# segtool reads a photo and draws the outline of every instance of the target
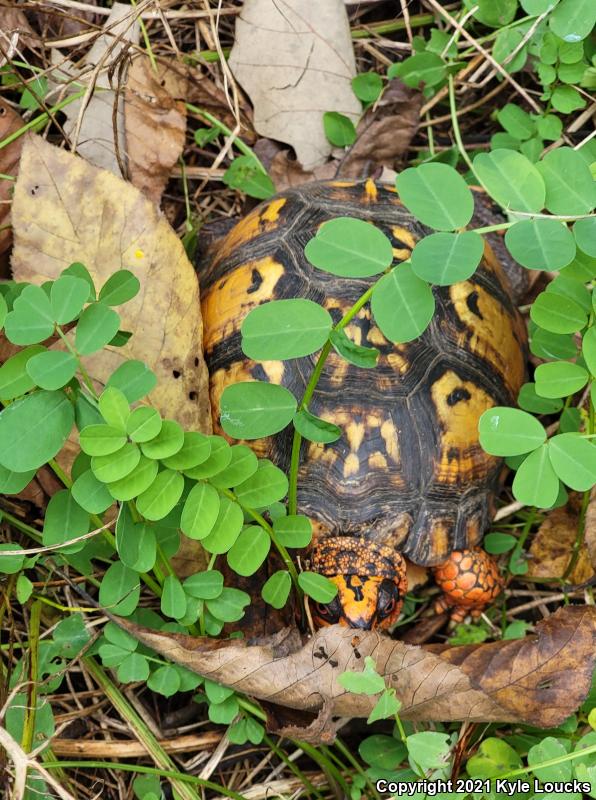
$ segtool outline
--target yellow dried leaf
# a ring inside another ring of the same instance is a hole
[[[130,184],[35,136],[29,136],[23,148],[20,169],[13,202],[14,245],[12,264],[15,280],[38,283],[55,278],[72,262],[81,261],[90,271],[98,289],[116,269],[128,268],[140,279],[141,289],[137,297],[117,309],[122,319],[121,328],[134,333],[124,348],[109,348],[86,359],[91,374],[101,383],[127,358],[145,361],[157,373],[158,385],[149,398],[164,416],[177,419],[185,428],[209,432],[211,423],[207,370],[203,359],[202,328],[198,280],[178,237],[152,203]]]

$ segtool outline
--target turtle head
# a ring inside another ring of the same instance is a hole
[[[387,546],[374,544],[364,537],[337,536],[327,538],[313,548],[311,557],[313,570],[330,579],[339,588],[336,597],[328,604],[315,603],[311,605],[313,620],[318,627],[338,623],[348,627],[363,629],[388,628],[396,621],[400,613],[407,588],[405,559]]]

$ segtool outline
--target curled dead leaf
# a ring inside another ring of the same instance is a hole
[[[390,81],[380,100],[368,109],[360,120],[357,129],[357,139],[340,165],[338,174],[343,177],[365,178],[371,175],[380,167],[395,168],[397,162],[405,156],[419,124],[419,114],[422,98],[421,93],[408,88],[395,78]]]
[[[181,76],[179,90],[176,92],[175,73],[169,70],[168,77],[169,88],[163,85],[165,78],[155,73],[148,57],[143,56],[135,59],[129,69],[125,95],[124,113],[129,176],[132,183],[154,202],[158,204],[172,169],[179,159],[184,146],[186,126],[185,104],[174,97],[184,96],[185,76]]]
[[[305,3],[300,0],[245,0],[241,13],[237,18],[235,40],[229,62],[233,74],[251,98],[254,108],[254,125],[259,134],[292,145],[303,168],[309,170],[324,162],[332,150],[323,130],[323,113],[330,111],[340,112],[356,121],[361,109],[350,83],[356,72],[348,19],[343,0],[328,0],[324,3]]]
[[[395,688],[402,705],[400,714],[404,719],[431,721],[517,722],[543,727],[557,726],[581,703],[590,688],[596,653],[596,608],[589,606],[564,607],[536,626],[536,634],[522,639],[451,648],[439,646],[422,647],[409,645],[373,631],[357,631],[339,626],[323,628],[301,647],[296,630],[285,630],[257,645],[247,645],[237,640],[215,640],[150,630],[120,618],[112,619],[142,642],[164,656],[218,682],[266,702],[272,720],[277,713],[280,726],[302,727],[300,737],[311,735],[312,740],[327,741],[333,736],[333,717],[368,717],[377,697],[347,693],[336,679],[345,671],[362,671],[366,655],[372,657],[387,686]],[[290,723],[284,708],[299,710]]]
[[[535,578],[558,578],[563,576],[569,564],[577,536],[580,515],[578,505],[570,502],[567,506],[550,511],[541,525],[531,544],[529,551],[531,559],[528,563],[528,576]],[[581,584],[589,580],[595,575],[587,547],[587,535],[586,542],[580,549],[578,557],[572,572],[567,576],[570,583]],[[588,521],[586,517],[586,535],[589,529]]]
[[[12,230],[10,226],[10,213],[14,182],[3,177],[0,181],[0,268],[2,263],[1,257],[8,249],[12,242]],[[16,177],[24,138],[19,137],[10,144],[0,150],[0,174]],[[0,142],[24,125],[24,121],[20,115],[12,109],[6,101],[0,99]],[[0,269],[0,277],[9,277],[5,269]]]

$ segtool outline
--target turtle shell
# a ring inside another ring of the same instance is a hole
[[[384,338],[366,306],[344,330],[359,345],[375,347],[381,352],[375,369],[354,367],[332,350],[309,407],[310,412],[340,426],[344,435],[333,444],[303,443],[299,475],[298,508],[313,520],[316,538],[328,536],[360,536],[394,547],[417,564],[430,565],[443,561],[451,551],[471,547],[480,541],[489,521],[502,473],[501,460],[487,455],[478,444],[477,422],[488,407],[514,403],[526,372],[526,332],[512,299],[507,277],[487,245],[483,260],[473,278],[447,287],[433,287],[437,310],[429,327],[416,341],[395,345]],[[255,306],[274,299],[310,298],[326,308],[336,323],[375,279],[343,279],[314,268],[305,258],[304,247],[323,222],[341,215],[371,221],[391,238],[397,262],[408,259],[417,240],[429,232],[401,205],[396,192],[372,183],[334,181],[302,185],[259,205],[211,249],[198,277],[202,286],[205,354],[209,370],[215,430],[222,432],[217,418],[221,393],[231,382],[261,380],[285,385],[300,400],[317,355],[288,361],[253,362],[242,354],[240,328],[245,315]],[[286,471],[289,466],[292,426],[274,437],[250,444]]]

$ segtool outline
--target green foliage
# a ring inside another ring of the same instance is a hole
[[[477,754],[468,759],[466,767],[468,773],[471,777],[490,778],[517,768],[521,766],[521,760],[517,752],[504,740],[493,737],[489,737],[481,743]]]
[[[323,115],[323,123],[325,134],[330,143],[337,147],[347,147],[352,145],[356,140],[357,135],[354,124],[350,118],[338,112],[325,112]]]
[[[372,72],[358,74],[352,81],[352,88],[357,97],[361,100],[363,104],[367,105],[376,101],[382,92],[383,86],[383,82],[381,77],[378,73]]]
[[[431,52],[424,52],[408,57],[403,61],[390,67],[388,73],[388,78],[400,78],[404,84],[412,88],[427,87],[434,87],[443,82],[446,75],[446,64],[440,56]]]
[[[222,177],[223,182],[231,188],[236,189],[258,199],[266,199],[275,194],[275,187],[271,179],[257,159],[251,155],[242,155],[234,158],[231,164]]]
[[[465,226],[470,222],[473,212],[473,197],[465,182],[454,169],[445,164],[437,163],[428,163],[415,168],[409,168],[399,174],[396,179],[396,185],[400,198],[411,213],[422,223],[440,231],[451,231]]]
[[[306,299],[290,299],[269,302],[256,307],[246,316],[242,324],[242,349],[248,357],[256,360],[275,359],[290,359],[309,355],[319,350],[327,340],[333,323],[329,312],[313,301]]]
[[[373,225],[364,221],[346,217],[339,217],[323,224],[315,237],[308,242],[305,249],[305,255],[313,266],[340,277],[365,278],[379,274],[392,264],[393,258],[391,243],[383,233]]]
[[[220,405],[222,427],[229,436],[240,439],[257,439],[274,434],[286,427],[292,419],[297,407],[296,400],[290,391],[281,386],[258,381],[229,385],[223,392]]]
[[[98,399],[87,376],[86,356],[128,340],[114,307],[134,299],[140,285],[132,270],[119,269],[98,292],[83,264],[72,264],[57,280],[40,287],[25,285],[0,293],[0,319],[9,342],[22,348],[0,367],[0,491],[19,493],[39,468],[57,456],[75,426],[83,450],[71,471],[72,485],[55,495],[47,509],[41,542],[62,545],[54,556],[70,564],[90,564],[96,553],[108,565],[99,587],[99,602],[111,611],[159,629],[220,635],[224,624],[240,621],[250,600],[246,593],[226,586],[217,559],[224,555],[230,568],[244,577],[256,573],[274,546],[287,567],[273,574],[261,588],[264,601],[282,609],[294,588],[322,604],[334,599],[338,588],[323,576],[296,571],[286,551],[309,546],[312,524],[292,508],[292,479],[243,444],[229,445],[223,438],[185,430],[174,420],[164,420],[147,402],[157,378],[143,362],[127,360],[108,378],[106,390]],[[467,181],[481,184],[511,217],[503,226],[507,250],[525,268],[561,272],[531,305],[531,351],[542,362],[519,394],[519,409],[491,408],[480,420],[480,441],[489,453],[506,457],[514,470],[513,493],[522,503],[547,508],[560,504],[566,488],[588,493],[596,482],[595,409],[596,341],[594,286],[596,263],[592,142],[579,148],[555,146],[544,154],[545,143],[557,143],[570,122],[565,116],[587,105],[583,92],[594,78],[592,32],[596,10],[587,0],[520,0],[481,0],[466,26],[490,28],[483,43],[508,73],[533,72],[542,86],[542,114],[511,101],[493,115],[502,129],[492,137],[492,150],[475,155]],[[436,288],[471,278],[482,256],[484,231],[464,230],[472,217],[473,197],[457,167],[456,149],[402,171],[395,183],[401,200],[417,220],[433,230],[413,248],[411,263],[396,263],[390,239],[372,223],[343,217],[324,224],[305,248],[313,266],[346,280],[365,283],[359,303],[335,326],[324,306],[302,299],[263,303],[247,315],[241,328],[244,355],[259,361],[319,357],[321,370],[330,349],[357,368],[375,368],[379,352],[352,342],[343,328],[368,303],[375,323],[390,342],[408,342],[422,335],[434,316]],[[264,729],[242,710],[235,693],[154,657],[134,639],[109,622],[98,645],[99,656],[124,681],[141,680],[165,697],[203,685],[211,720],[228,725],[230,742],[259,744]],[[408,759],[407,779],[444,776],[454,741],[441,729],[406,734],[399,720],[399,701],[367,657],[362,671],[344,673],[338,680],[346,690],[378,695],[368,722],[395,717],[395,735],[368,736],[359,747],[370,777],[381,769],[394,772]],[[317,380],[300,399],[286,388],[258,381],[227,387],[221,401],[222,428],[229,437],[250,440],[273,435],[292,424],[295,436],[328,445],[343,436],[342,429],[308,411]],[[485,739],[466,763],[469,776],[491,778],[524,765],[541,781],[567,779],[595,780],[593,754],[544,767],[544,762],[595,746],[594,737],[553,733],[519,749],[513,737]],[[414,36],[412,55],[390,68],[388,75],[433,97],[462,66],[455,60],[464,43],[447,29],[431,28],[425,38]],[[56,686],[64,657],[73,658],[90,639],[80,615],[63,619],[44,646],[44,660]],[[258,199],[273,195],[274,185],[254,156],[235,157],[223,182]],[[208,568],[179,582],[168,563],[183,535],[202,543],[211,557]],[[23,572],[36,563],[23,555],[3,556],[2,551],[22,551],[18,544],[0,545],[0,572],[14,575],[17,601],[27,604],[36,587]],[[510,555],[510,572],[521,575],[527,568],[520,539],[509,533],[490,533],[484,541],[488,552]],[[353,121],[334,112],[323,115],[324,132],[335,147],[350,147],[357,138]],[[352,87],[365,108],[380,97],[384,79],[375,72],[355,77]],[[73,545],[68,542],[109,521],[105,511],[117,504],[115,538],[109,532]],[[162,616],[138,607],[142,582],[159,589]],[[16,696],[5,720],[17,740],[22,732],[24,696]],[[134,792],[146,800],[161,796],[160,781],[148,776],[135,779]],[[490,632],[482,626],[460,626],[450,643],[482,641]],[[35,734],[40,740],[54,732],[51,708],[39,704]],[[523,637],[527,624],[518,620],[505,627],[503,639]],[[221,132],[216,127],[197,132],[196,142],[203,147]],[[22,93],[21,105],[34,108],[33,94]],[[42,78],[30,84],[43,97]],[[351,794],[366,790],[354,779]]]

